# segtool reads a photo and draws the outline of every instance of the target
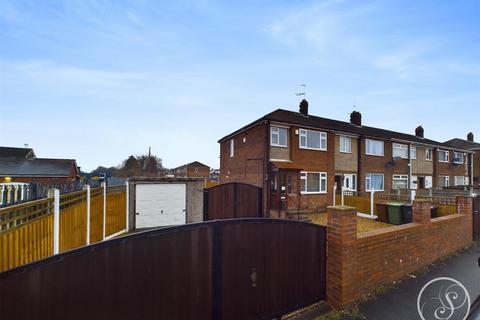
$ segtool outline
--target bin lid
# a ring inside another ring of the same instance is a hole
[[[399,202],[388,202],[387,205],[392,206],[400,207],[406,204]]]

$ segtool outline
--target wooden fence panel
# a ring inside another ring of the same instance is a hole
[[[0,233],[0,272],[4,271],[38,260],[51,256],[53,253],[53,214],[51,213],[39,217],[27,223]]]
[[[107,210],[106,217],[106,236],[114,234],[118,232],[126,229],[126,191],[122,192],[107,193],[107,202],[106,206]]]
[[[86,201],[87,191],[79,191],[66,194],[60,196],[60,241],[59,246],[60,252],[66,251],[86,245],[86,217],[87,203]]]
[[[90,220],[90,243],[92,244],[103,240],[103,188],[96,188],[91,190],[91,197]]]

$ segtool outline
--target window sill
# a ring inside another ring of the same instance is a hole
[[[278,145],[272,144],[269,146],[273,147],[284,148],[288,148],[288,145],[283,146],[285,145]]]
[[[322,151],[328,151],[327,149],[323,149],[311,148],[299,146],[299,149],[307,150]]]
[[[365,153],[365,155],[369,156],[384,157],[384,153],[383,155],[373,154]]]
[[[353,153],[351,151],[347,152],[349,151],[340,151],[342,150],[338,151],[341,153],[349,154]]]
[[[327,194],[327,192],[326,191],[316,192],[302,192],[304,191],[300,192],[302,195],[308,195],[323,194]]]

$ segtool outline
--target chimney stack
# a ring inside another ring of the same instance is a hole
[[[305,99],[303,99],[300,103],[299,108],[299,112],[304,115],[307,116],[308,116],[308,101]]]
[[[415,134],[417,137],[424,138],[424,130],[422,126],[418,126],[415,130]]]
[[[353,111],[350,116],[350,120],[351,124],[358,126],[361,126],[362,124],[362,117],[361,113],[357,111]]]
[[[474,142],[474,136],[472,132],[470,132],[469,134],[468,132],[467,139],[469,142]]]

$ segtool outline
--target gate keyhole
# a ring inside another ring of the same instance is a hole
[[[251,273],[250,278],[252,282],[252,287],[256,287],[257,285],[256,283],[258,276],[256,272],[256,268],[252,268],[252,272]]]

